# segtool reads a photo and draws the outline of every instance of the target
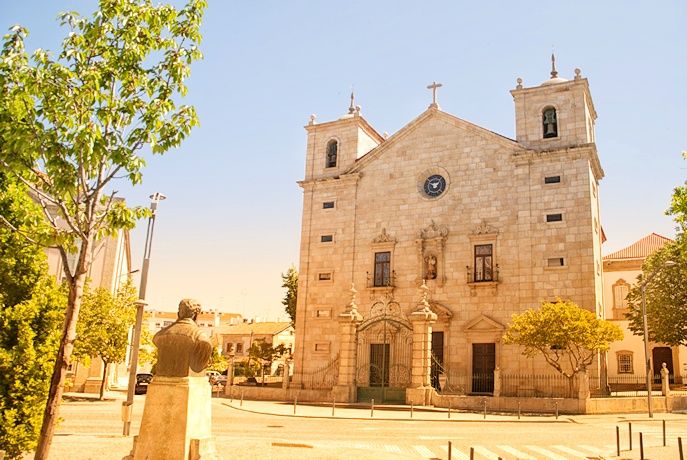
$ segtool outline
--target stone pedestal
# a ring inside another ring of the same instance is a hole
[[[357,312],[356,297],[357,292],[353,286],[351,288],[351,300],[345,311],[338,315],[339,329],[339,363],[337,384],[332,391],[333,397],[340,402],[354,402],[356,399],[356,383],[357,355],[356,335],[358,326],[362,320],[362,316]]]
[[[584,370],[577,374],[578,382],[578,400],[585,400],[590,398],[589,377],[587,372],[588,371]]]
[[[430,405],[432,393],[434,390],[431,385],[431,347],[432,325],[437,319],[437,315],[430,310],[426,295],[427,287],[423,282],[422,287],[425,291],[421,305],[421,309],[414,312],[409,316],[413,327],[412,344],[412,355],[411,386],[406,391],[406,403],[417,405]]]
[[[155,376],[148,387],[139,435],[135,439],[132,454],[125,459],[140,460],[213,460],[220,459],[215,450],[214,439],[211,434],[211,388],[206,377],[161,377]]]

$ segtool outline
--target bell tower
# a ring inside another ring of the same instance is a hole
[[[361,116],[360,107],[355,105],[354,93],[351,93],[351,101],[347,114],[334,121],[319,123],[315,123],[315,116],[311,115],[309,123],[305,127],[308,133],[306,161],[305,180],[335,178],[344,173],[354,164],[356,160],[383,142],[384,138]]]
[[[522,79],[518,77],[516,89],[510,91],[515,101],[516,141],[529,149],[544,151],[595,143],[595,121],[597,117],[592,100],[588,80],[582,77],[580,69],[576,69],[573,81],[558,76],[555,64],[555,55],[551,55],[551,77],[538,86],[525,88]]]

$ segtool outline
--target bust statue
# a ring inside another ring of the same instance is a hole
[[[207,365],[212,352],[212,343],[205,333],[200,330],[195,321],[201,310],[199,302],[192,299],[182,299],[179,305],[178,319],[172,324],[164,328],[154,335],[153,342],[158,349],[158,361],[156,367],[156,375],[166,377],[202,376]]]

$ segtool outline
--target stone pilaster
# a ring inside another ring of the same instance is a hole
[[[416,405],[428,405],[431,401],[431,391],[433,390],[431,386],[431,347],[432,325],[437,319],[437,315],[430,310],[428,299],[428,289],[424,281],[421,288],[423,292],[423,297],[419,305],[420,309],[410,314],[410,320],[413,326],[412,345],[412,357],[411,384],[406,393],[406,403],[412,403]]]
[[[355,382],[357,363],[357,355],[356,340],[357,328],[363,318],[357,310],[356,297],[357,292],[353,285],[351,288],[351,300],[345,311],[338,315],[339,329],[339,369],[337,385],[332,390],[333,395],[336,400],[342,402],[351,402],[355,401],[356,393],[356,387]]]
[[[586,368],[577,374],[578,382],[578,400],[585,400],[590,398],[589,379],[588,374]]]
[[[494,368],[494,382],[493,397],[499,397],[501,392],[502,383],[501,378],[501,371],[499,367]]]

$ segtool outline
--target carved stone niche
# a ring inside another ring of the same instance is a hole
[[[420,231],[419,237],[416,241],[418,270],[417,281],[424,280],[428,283],[436,283],[437,286],[443,286],[446,280],[445,271],[445,243],[448,236],[448,227],[436,224],[432,219],[431,223]]]

